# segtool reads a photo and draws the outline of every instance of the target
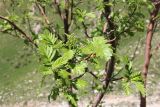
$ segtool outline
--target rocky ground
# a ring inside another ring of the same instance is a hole
[[[24,79],[24,81],[21,81],[24,86],[20,85],[15,85],[17,86],[11,89],[6,89],[6,91],[0,90],[0,107],[68,107],[68,106],[67,102],[63,101],[58,101],[49,103],[47,100],[47,96],[50,89],[49,86],[46,86],[44,90],[39,89],[39,91],[35,91],[37,86],[33,86],[33,84],[39,84],[35,81],[30,79]],[[102,107],[139,107],[139,96],[137,95],[126,96],[122,93],[116,91],[116,92],[110,94],[105,96],[104,101],[103,99]],[[148,83],[147,88],[149,89],[147,92],[147,107],[160,107],[160,82],[157,81],[160,81],[156,79],[156,84],[155,84],[152,82],[148,81]],[[79,102],[79,107],[87,107],[87,106],[89,102],[92,98],[84,99]],[[155,78],[155,75],[151,75],[150,73],[149,78]],[[36,73],[34,72],[32,73],[30,73],[30,75],[34,75]],[[22,92],[19,91],[21,90]],[[28,77],[30,77],[29,75]]]
[[[139,107],[139,100],[138,95],[124,96],[126,95],[110,95],[112,94],[105,96],[104,101],[103,99],[102,107]],[[0,107],[68,107],[68,106],[67,102],[63,101],[59,101],[58,103],[58,101],[49,103],[50,102],[44,101],[40,101],[30,100],[28,101],[23,101],[18,103],[10,104],[1,104]],[[160,82],[157,87],[151,95],[148,95],[147,100],[147,107],[160,107]],[[79,107],[87,107],[89,100],[90,99],[84,99],[86,100],[82,99],[84,100],[79,102]]]
[[[27,91],[23,90],[22,94],[23,93],[25,94],[21,95],[17,95],[15,91],[14,93],[14,90],[10,90],[11,93],[10,94],[8,90],[8,95],[6,90],[5,92],[0,91],[0,107],[68,107],[68,106],[67,102],[58,100],[58,101],[53,102],[49,103],[47,100],[47,97],[48,93],[41,91],[39,93],[35,94],[35,92],[33,92],[35,89],[31,83],[32,83],[32,81],[35,85],[34,81],[28,80],[27,84],[26,84],[27,86],[25,86],[19,89],[19,90],[21,90],[28,86],[28,87],[30,87],[29,89],[25,88],[26,90]],[[111,94],[105,96],[104,101],[103,99],[102,107],[139,107],[139,98],[138,94],[135,95],[125,96],[125,94],[117,92],[113,93],[109,93]],[[156,82],[156,84],[154,84],[148,81],[148,83],[147,88],[149,89],[147,92],[147,107],[160,107],[160,82]],[[82,98],[82,99],[79,103],[79,107],[87,107],[87,106],[89,102],[92,98]],[[17,84],[17,88],[15,88],[16,91],[19,88]],[[30,97],[32,96],[36,96],[38,98]],[[50,88],[46,87],[45,90]],[[21,92],[16,92],[19,93]],[[13,102],[11,101],[14,100]],[[26,93],[24,93],[25,91]],[[31,87],[30,85],[31,84]],[[26,99],[23,99],[24,98]]]
[[[102,105],[102,107],[139,107],[139,101],[137,97],[135,96],[115,96],[111,95],[113,96],[106,96],[105,100],[103,101],[105,101]],[[41,101],[43,102],[36,101],[30,100],[32,101],[26,101],[18,103],[12,104],[4,104],[0,106],[1,107],[68,107],[67,103],[65,102],[56,102],[48,103],[50,102],[45,102]],[[160,107],[160,92],[158,97],[158,95],[156,96],[152,96],[148,97],[147,102],[148,100],[147,107]],[[87,103],[85,101],[81,101],[80,103],[79,101],[79,107],[87,107]]]

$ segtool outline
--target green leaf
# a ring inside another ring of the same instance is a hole
[[[78,42],[76,37],[72,34],[71,35],[67,35],[68,40],[66,44],[66,46],[70,47],[68,48],[70,49],[75,48],[77,46]]]
[[[49,67],[44,67],[44,65],[41,69],[43,75],[49,75],[53,74],[53,72],[51,68]]]
[[[42,58],[44,63],[47,64],[51,63],[53,58],[54,58],[55,54],[56,54],[56,50],[49,46],[44,44],[39,44],[39,45],[38,49],[40,54]]]
[[[136,87],[137,90],[140,91],[143,96],[147,95],[146,94],[145,87],[144,89],[144,84],[141,82],[132,81],[132,82]]]
[[[53,33],[46,32],[45,33],[40,35],[40,39],[42,43],[43,42],[49,45],[54,45],[56,43],[57,39],[55,36],[56,35],[51,34]]]
[[[85,80],[79,79],[78,79],[76,83],[77,88],[79,89],[83,89],[87,86],[87,82]]]
[[[104,58],[107,60],[109,60],[112,55],[112,49],[111,49],[109,44],[106,44],[106,40],[102,37],[94,37],[93,40],[92,44],[93,46],[93,52],[97,54],[95,55],[98,56],[103,59]]]
[[[57,96],[58,98],[59,92],[59,88],[55,87],[52,87],[52,89],[49,96],[48,97],[49,102],[50,101],[52,97],[53,100],[56,100]]]
[[[130,83],[128,82],[123,82],[122,86],[124,90],[124,92],[127,94],[125,95],[130,95],[132,91],[130,85]]]
[[[69,77],[68,76],[71,74],[65,70],[62,70],[58,72],[59,76],[60,76],[65,79]]]
[[[73,73],[80,74],[84,73],[86,66],[87,68],[87,63],[85,62],[80,62],[78,65],[77,63],[73,70]]]
[[[133,65],[131,61],[129,63],[129,70],[133,69],[132,68],[132,64]]]
[[[74,54],[74,51],[70,50],[68,52],[64,53],[62,57],[60,57],[52,64],[52,68],[53,70],[58,68],[62,66],[63,65],[67,64],[69,60],[73,58]]]
[[[88,44],[88,45],[81,48],[82,53],[85,54],[92,54],[93,53],[92,48],[92,44]]]
[[[136,89],[141,92],[142,95],[145,96],[146,92],[144,85],[143,80],[140,73],[139,72],[135,72],[131,74],[131,83],[135,85]]]
[[[112,54],[112,49],[111,49],[109,44],[106,44],[106,40],[102,37],[94,37],[92,42],[89,43],[86,47],[82,48],[82,52],[85,54],[90,54],[95,53],[97,57],[99,57],[103,59],[109,60],[111,58]]]
[[[65,93],[65,96],[67,100],[71,103],[73,107],[77,107],[77,99],[75,98],[76,96],[71,95],[67,93]]]
[[[92,12],[88,13],[85,15],[90,18],[95,18],[97,16]]]

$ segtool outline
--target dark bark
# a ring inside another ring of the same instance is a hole
[[[56,9],[59,15],[63,22],[64,30],[64,34],[65,32],[64,37],[64,41],[66,44],[67,40],[67,34],[69,34],[69,27],[70,25],[69,20],[69,16],[70,12],[69,9],[74,7],[69,7],[69,0],[65,0],[65,8],[63,13],[62,10],[61,11],[59,0],[54,0],[54,3],[56,7]],[[72,17],[70,18],[73,18],[72,14],[73,16],[73,13],[71,13],[71,15]]]
[[[64,14],[62,18],[63,19],[64,33],[65,33],[64,36],[64,42],[66,43],[68,40],[67,36],[70,32],[69,31],[70,22],[69,24],[69,17],[70,11],[69,11],[71,7],[69,7],[69,0],[65,0],[65,5]],[[73,92],[73,88],[72,84],[68,87],[68,91],[67,89],[68,93],[74,94],[73,93],[75,92]],[[71,101],[67,102],[69,103],[69,107],[74,107]],[[71,81],[72,81],[72,76],[70,75],[68,76]],[[66,71],[70,73],[71,71],[71,69],[69,69]],[[71,59],[71,63],[74,63],[73,59],[72,61]],[[71,14],[73,14],[72,12]]]
[[[103,85],[103,92],[100,93],[97,97],[92,107],[97,107],[100,103],[105,94],[110,82],[111,78],[112,75],[114,71],[115,61],[115,56],[112,56],[110,60],[107,62],[106,61],[105,73],[106,71],[105,78],[105,83]],[[113,40],[115,37],[114,33],[115,29],[115,25],[114,25],[113,21],[109,16],[111,12],[111,7],[106,5],[105,4],[104,10],[105,8],[105,12],[104,14],[106,19],[106,23],[108,23],[108,28],[104,27],[107,29],[103,29],[103,31],[104,33],[108,31],[112,33],[109,34],[108,37],[109,35],[109,40]],[[113,49],[113,53],[116,53],[116,38],[114,41],[110,42],[111,45]],[[104,0],[103,2],[105,3],[109,3],[109,0]],[[114,32],[111,32],[112,30]]]
[[[64,41],[66,44],[67,40],[67,35],[65,34],[69,34],[69,0],[65,0],[65,4],[64,15],[62,16],[64,27],[64,34],[65,32],[64,37]]]
[[[156,17],[159,11],[160,7],[159,3],[158,5],[154,3],[155,4],[155,8],[150,14],[150,21],[147,28],[146,42],[145,51],[145,59],[143,68],[142,75],[144,82],[144,86],[146,90],[147,79],[148,69],[150,64],[151,52],[151,45],[154,29],[155,25]],[[141,93],[140,96],[140,107],[146,107],[146,95],[144,96],[143,97]]]

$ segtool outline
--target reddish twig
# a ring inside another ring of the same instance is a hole
[[[145,59],[143,68],[142,75],[144,82],[144,86],[146,90],[147,79],[148,69],[150,64],[151,54],[151,43],[153,35],[155,24],[155,18],[157,15],[159,11],[160,7],[160,5],[156,5],[154,10],[150,13],[150,17],[151,17],[150,21],[148,25],[146,39],[145,55]],[[140,99],[141,99],[140,103],[140,107],[146,107],[146,95],[144,96],[143,97],[141,93],[140,95]]]

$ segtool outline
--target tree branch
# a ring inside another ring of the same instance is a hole
[[[88,29],[84,22],[82,22],[82,25],[84,29],[84,32],[87,38],[93,38],[89,36],[87,29]]]
[[[110,79],[114,71],[115,61],[115,56],[112,56],[110,60],[107,62],[106,61],[105,73],[106,71],[105,77],[105,81],[103,85],[103,91],[99,93],[97,97],[96,98],[95,102],[92,107],[97,107],[100,103],[105,94],[108,87],[111,79]],[[115,32],[115,26],[113,22],[112,18],[109,17],[109,16],[111,12],[111,7],[107,5],[106,6],[105,4],[104,10],[105,10],[104,14],[106,19],[106,23],[108,23],[108,28],[106,30],[108,29],[110,31],[114,30]],[[114,39],[114,41],[110,43],[113,49],[113,53],[116,53],[116,46],[117,46],[116,42],[117,40],[115,41]],[[114,32],[112,32],[111,34],[110,32],[109,39],[109,40],[113,40],[115,37]],[[103,0],[103,2],[106,3],[104,4],[109,3],[110,0]]]
[[[115,37],[114,39],[110,40],[107,41],[107,44],[114,42],[117,38]]]
[[[90,69],[86,68],[85,67],[85,72],[82,74],[72,79],[74,81],[82,77],[87,73],[91,74],[95,79],[98,79],[98,77],[92,72],[88,70]]]
[[[111,81],[115,81],[122,80],[124,78],[122,77],[118,77],[120,78],[115,78],[111,79]]]
[[[56,7],[56,9],[61,19],[63,20],[63,16],[61,10],[59,0],[54,0],[54,3]]]
[[[35,2],[35,3],[39,10],[41,14],[44,18],[45,22],[49,25],[50,23],[48,18],[42,6],[37,2]]]
[[[133,58],[132,56],[131,61],[133,61],[135,59],[137,50],[138,50],[138,46],[139,46],[141,39],[140,41],[140,37],[139,40],[137,44],[133,53]]]
[[[151,46],[152,46],[151,44],[154,31],[155,23],[156,19],[155,21],[155,18],[158,14],[160,7],[160,5],[156,5],[154,9],[150,14],[150,21],[148,25],[146,38],[146,42],[145,47],[146,45],[145,50],[145,56],[143,69],[141,73],[144,81],[144,86],[146,90],[147,79],[147,76],[150,63],[151,55]],[[144,97],[140,92],[140,99],[141,99],[140,103],[140,107],[146,107],[146,94]]]
[[[13,22],[10,20],[2,16],[0,16],[0,19],[7,21],[11,26],[13,26],[14,29],[18,31],[31,43],[37,47],[37,46],[31,38],[31,37],[27,35],[24,31]]]
[[[35,3],[39,10],[41,14],[44,18],[46,24],[48,25],[49,29],[50,32],[55,33],[55,29],[54,29],[50,26],[50,22],[45,12],[44,7],[42,7],[40,3],[36,2]]]

